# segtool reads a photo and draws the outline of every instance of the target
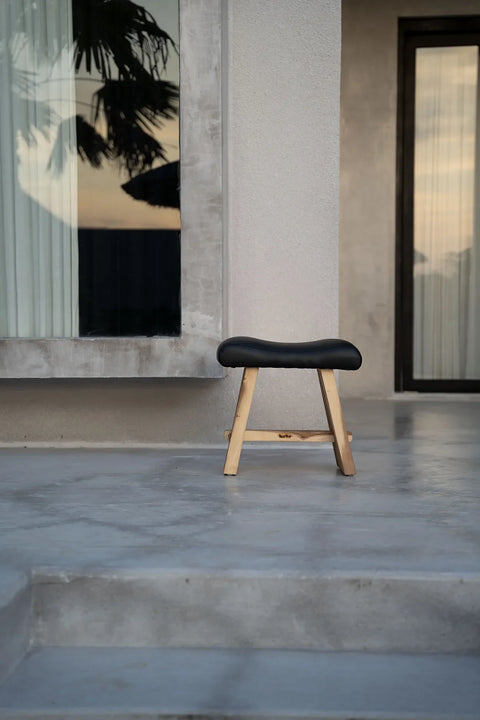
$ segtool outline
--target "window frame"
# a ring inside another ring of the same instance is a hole
[[[223,370],[216,360],[216,348],[222,337],[223,305],[222,255],[223,239],[222,78],[222,0],[179,0],[180,30],[180,146],[181,168],[180,190],[181,200],[181,335],[177,337],[0,338],[0,378],[41,378],[186,377],[214,378],[223,376]]]

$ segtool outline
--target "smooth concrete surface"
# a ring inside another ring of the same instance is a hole
[[[351,397],[389,397],[394,389],[396,254],[396,197],[397,89],[398,17],[437,17],[456,15],[478,15],[480,8],[478,0],[342,0],[342,60],[340,146],[340,334],[359,346],[364,354],[364,366],[355,374],[343,374],[341,380],[342,392]]]
[[[167,568],[312,572],[349,571],[480,573],[480,402],[412,401],[352,401],[345,404],[346,425],[354,434],[352,448],[358,474],[344,478],[336,469],[331,446],[244,446],[237,477],[223,477],[224,449],[114,450],[0,449],[0,564],[13,569],[58,568],[67,570]]]
[[[345,478],[335,468],[333,450],[327,446],[245,446],[237,477],[223,477],[224,449],[90,450],[7,448],[0,449],[0,670],[5,678],[0,691],[0,718],[132,718],[193,716],[351,718],[418,720],[480,718],[479,688],[480,628],[480,402],[403,400],[399,401],[350,401],[344,405],[348,428],[352,430],[357,476]]]
[[[480,716],[480,656],[426,656],[292,652],[223,650],[100,649],[93,655],[89,650],[51,648],[34,651],[16,674],[0,690],[0,712],[3,720],[25,720],[33,717],[48,720],[69,717],[77,720],[168,718],[291,718],[400,720],[477,720]]]

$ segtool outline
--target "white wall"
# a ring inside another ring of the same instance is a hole
[[[226,3],[226,36],[228,65],[225,71],[227,198],[225,273],[228,315],[226,334],[252,334],[276,340],[305,340],[338,335],[338,203],[340,44],[340,0],[239,0]],[[0,442],[170,442],[221,443],[223,429],[231,424],[241,372],[235,369],[222,380],[85,380],[3,381],[0,385]],[[317,425],[322,416],[318,385],[314,372],[265,370],[261,373],[252,411],[252,423],[261,426],[282,425],[304,427]]]

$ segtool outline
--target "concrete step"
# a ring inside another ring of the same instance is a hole
[[[446,655],[347,653],[243,649],[137,648],[44,647],[32,650],[0,689],[0,717],[4,720],[145,720],[153,718],[230,718],[250,720],[257,718],[267,719],[370,720],[480,720],[480,655]]]
[[[376,652],[459,653],[480,652],[480,575],[446,573],[318,573],[313,575],[279,572],[215,572],[207,570],[154,570],[156,571],[79,573],[35,572],[32,585],[32,644],[54,646],[96,645],[103,646],[212,647]]]
[[[477,574],[373,573],[332,573],[309,575],[294,573],[159,569],[150,571],[101,571],[88,573],[36,571],[29,575],[9,573],[0,594],[0,720],[88,720],[138,720],[154,718],[197,718],[347,720],[480,720],[480,579]]]

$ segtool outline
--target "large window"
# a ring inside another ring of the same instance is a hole
[[[0,266],[0,377],[219,376],[214,350],[221,336],[222,308],[222,217],[221,0],[12,0],[0,4],[0,77],[2,96],[0,124],[1,181]],[[180,203],[183,228],[180,244]]]
[[[0,251],[0,335],[7,337],[39,337],[180,335],[180,252],[178,92],[179,72],[178,0],[45,0],[11,0],[0,5],[1,60],[0,151],[2,165]]]
[[[478,18],[453,18],[435,20],[401,21],[400,28],[399,167],[401,171],[399,229],[399,305],[397,343],[397,389],[445,391],[480,390],[480,65],[479,60],[480,22]]]

